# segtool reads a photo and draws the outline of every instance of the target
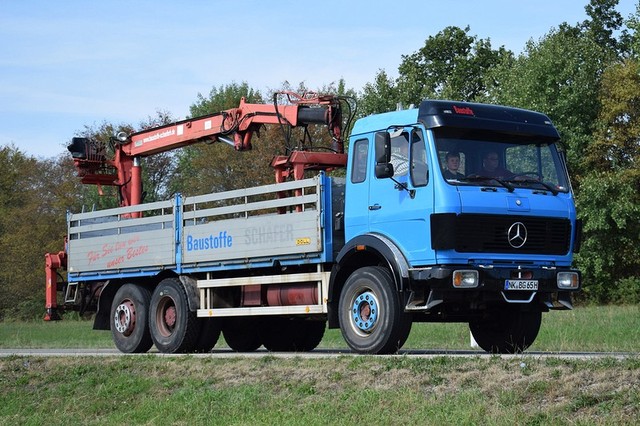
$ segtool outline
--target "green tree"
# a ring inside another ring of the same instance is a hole
[[[636,248],[638,239],[638,171],[632,164],[637,164],[637,142],[639,138],[636,115],[638,68],[630,62],[621,65],[623,55],[631,51],[636,35],[632,18],[626,28],[621,27],[621,17],[614,9],[618,2],[613,0],[592,0],[585,8],[589,19],[577,25],[562,24],[537,41],[530,41],[521,55],[512,63],[504,63],[493,71],[494,82],[489,91],[491,101],[546,112],[558,128],[567,148],[568,159],[576,193],[578,212],[584,223],[584,240],[581,252],[576,258],[577,266],[583,270],[586,294],[592,301],[614,301],[616,287],[633,285],[638,274],[638,253]]]
[[[50,160],[40,160],[25,154],[15,147],[0,147],[0,161],[4,165],[0,170],[0,264],[0,320],[6,316],[26,318],[38,318],[44,313],[44,251],[56,252],[63,249],[63,239],[66,233],[65,214],[67,203],[79,204],[73,195],[78,188],[69,159],[61,157]]]
[[[616,301],[628,303],[640,303],[640,299],[623,293],[631,281],[636,289],[631,294],[640,294],[640,250],[638,244],[640,240],[640,197],[638,191],[640,184],[640,170],[634,169],[589,173],[583,180],[578,201],[578,212],[584,223],[582,249],[577,258],[577,264],[583,273],[584,291],[589,300],[601,303]]]
[[[479,39],[468,34],[471,29],[467,26],[464,30],[458,27],[450,26],[441,31],[437,35],[429,37],[422,48],[412,54],[402,56],[402,62],[399,67],[398,89],[400,101],[407,105],[412,104],[416,105],[425,98],[451,99],[469,101],[479,100],[485,96],[487,88],[486,84],[488,72],[496,65],[509,60],[513,56],[512,52],[503,47],[493,50],[489,39]]]
[[[607,56],[604,50],[577,28],[564,24],[557,29],[553,29],[538,42],[532,41],[528,42],[523,53],[512,62],[504,62],[490,73],[496,83],[490,89],[488,99],[492,102],[545,112],[555,124],[568,148],[569,163],[575,178],[582,174],[582,159],[586,152],[600,106],[597,97],[601,75],[607,63]]]
[[[628,18],[625,22],[626,28],[623,28],[621,37],[623,41],[623,47],[622,51],[632,58],[636,59],[640,59],[640,0],[636,5],[635,13]]]
[[[363,88],[359,101],[359,110],[361,116],[366,116],[372,114],[381,113],[395,110],[400,100],[397,85],[387,74],[384,70],[379,70],[373,83],[366,83]]]
[[[190,106],[190,111],[191,117],[196,117],[219,112],[229,109],[239,107],[240,99],[244,97],[247,103],[263,103],[263,98],[259,91],[252,88],[245,82],[240,84],[234,83],[226,85],[222,85],[218,87],[213,87],[207,96],[198,93],[196,102]]]
[[[601,108],[593,141],[585,161],[586,167],[590,170],[582,180],[578,201],[578,210],[584,223],[584,249],[578,257],[578,262],[584,273],[592,281],[586,290],[591,298],[600,302],[617,301],[640,303],[629,295],[640,294],[640,194],[640,77],[640,64],[635,60],[629,59],[621,63],[612,65],[604,72],[599,97]]]
[[[620,30],[623,23],[623,17],[615,8],[618,4],[620,0],[591,0],[587,6],[585,6],[585,10],[590,19],[584,21],[582,25],[588,36],[600,46],[608,50],[620,52],[622,45],[618,39],[614,37],[614,33]]]
[[[575,184],[580,185],[580,179],[588,169],[583,160],[590,150],[596,122],[601,105],[598,97],[593,94],[599,93],[602,76],[607,67],[619,60],[623,52],[622,43],[613,36],[621,31],[622,18],[615,8],[618,0],[591,0],[584,10],[590,18],[575,26],[564,23],[553,29],[538,41],[529,40],[523,53],[512,61],[506,61],[489,73],[493,81],[490,85],[488,101],[546,112],[553,121],[568,148],[568,158]]]
[[[640,160],[640,66],[638,61],[634,59],[627,59],[621,63],[613,64],[605,71],[600,90],[599,102],[601,107],[593,142],[590,146],[590,150],[585,158],[586,166],[593,170],[604,171],[626,170],[636,168]]]

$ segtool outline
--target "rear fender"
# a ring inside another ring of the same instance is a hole
[[[96,314],[94,319],[93,330],[110,330],[110,312],[113,299],[117,291],[123,283],[122,282],[110,281],[105,282],[100,294]]]
[[[196,312],[200,305],[199,292],[197,288],[197,282],[194,278],[184,275],[180,275],[179,279],[184,288],[188,298],[189,311]]]

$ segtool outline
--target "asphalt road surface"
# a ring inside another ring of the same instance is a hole
[[[214,349],[211,353],[199,354],[163,354],[153,349],[145,354],[124,354],[115,349],[0,349],[0,357],[9,357],[16,356],[25,357],[29,356],[44,357],[67,357],[80,356],[85,357],[90,356],[94,357],[154,355],[162,357],[173,357],[186,356],[197,357],[230,358],[238,357],[253,358],[260,358],[266,356],[288,358],[297,357],[309,359],[316,358],[329,358],[343,356],[360,356],[346,349],[319,349],[309,352],[269,352],[263,349],[252,352],[241,353],[226,349]],[[619,359],[640,357],[640,353],[608,352],[550,352],[528,351],[522,354],[510,355],[499,355],[503,358],[546,358],[579,359],[614,358]],[[495,356],[478,350],[418,350],[406,349],[394,355],[378,355],[388,357],[433,358],[445,356],[454,357],[474,357],[487,358]]]

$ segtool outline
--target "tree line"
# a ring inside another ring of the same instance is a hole
[[[583,273],[584,290],[580,296],[583,301],[594,303],[640,303],[640,1],[631,17],[623,17],[616,9],[619,0],[591,0],[585,7],[588,20],[572,24],[562,22],[538,39],[531,39],[518,55],[502,46],[494,49],[489,38],[484,39],[472,34],[470,28],[448,27],[427,38],[419,50],[402,56],[395,79],[382,69],[360,90],[349,88],[343,79],[314,91],[353,97],[357,100],[357,117],[394,110],[400,105],[418,105],[422,99],[444,99],[501,104],[544,112],[550,117],[560,132],[567,156],[579,217],[583,223],[582,245],[574,263]],[[44,311],[44,253],[61,251],[66,228],[66,212],[116,206],[117,200],[106,187],[102,196],[95,187],[80,185],[68,152],[49,159],[34,158],[13,145],[0,148],[0,237],[0,318],[36,318]],[[274,126],[262,131],[252,151],[237,153],[224,144],[198,145],[146,158],[144,166],[145,201],[166,199],[176,192],[192,195],[274,182],[268,165],[273,155],[286,153],[281,130]],[[246,83],[214,85],[208,95],[198,94],[189,111],[192,117],[213,113],[238,106],[241,97],[252,103],[272,102],[272,94],[264,95]],[[106,123],[86,127],[76,134],[107,142],[117,130],[135,131],[175,121],[169,112],[159,111],[138,125]],[[280,90],[292,90],[291,85],[285,81]],[[301,83],[294,91],[306,91]]]

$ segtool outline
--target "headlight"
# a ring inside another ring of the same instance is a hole
[[[557,285],[559,289],[575,289],[579,288],[580,284],[580,280],[578,272],[559,272],[557,275]]]
[[[452,283],[455,288],[473,288],[478,287],[479,283],[479,276],[478,271],[472,270],[454,270],[452,277]]]

